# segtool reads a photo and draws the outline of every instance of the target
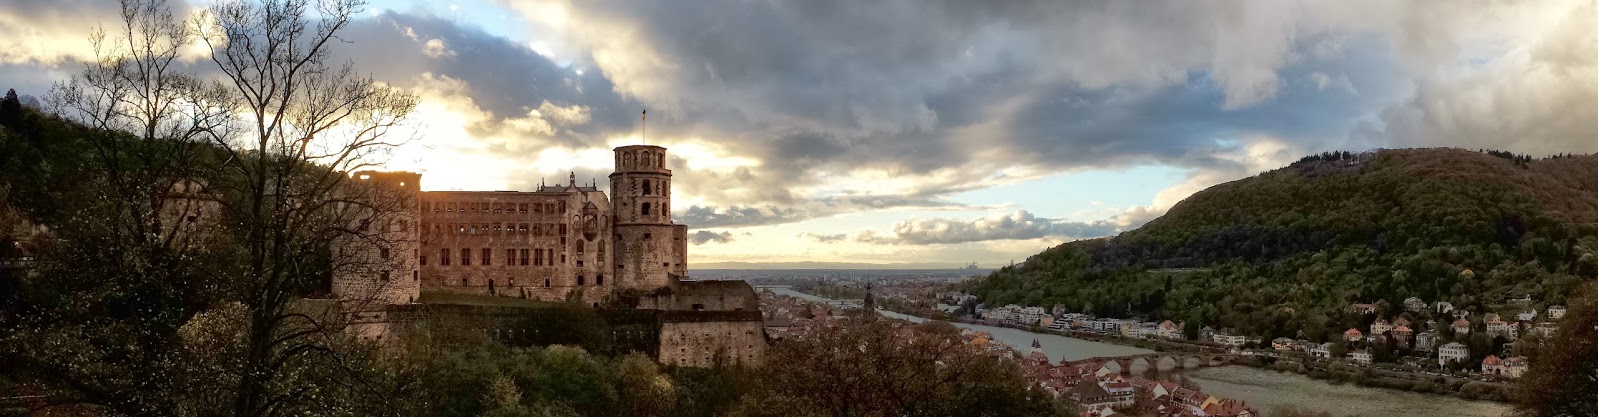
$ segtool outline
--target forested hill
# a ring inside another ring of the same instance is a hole
[[[1412,296],[1490,311],[1509,294],[1530,295],[1547,303],[1558,303],[1579,278],[1594,276],[1598,260],[1588,253],[1598,246],[1598,156],[1565,156],[1537,159],[1502,152],[1453,149],[1405,149],[1362,153],[1334,152],[1307,157],[1286,167],[1206,189],[1177,204],[1163,217],[1115,237],[1068,243],[1033,256],[1022,264],[998,271],[972,288],[985,302],[1064,306],[1111,316],[1143,315],[1189,321],[1189,326],[1253,328],[1259,333],[1294,336],[1299,315],[1333,312],[1349,303],[1385,300],[1394,304]]]

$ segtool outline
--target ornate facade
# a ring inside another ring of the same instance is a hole
[[[671,221],[671,170],[667,169],[665,147],[635,144],[616,148],[609,196],[594,185],[580,185],[573,174],[564,185],[540,185],[535,191],[419,191],[420,174],[397,172],[357,172],[362,185],[406,193],[400,210],[366,221],[383,228],[378,241],[345,242],[342,248],[379,267],[335,269],[332,292],[342,300],[371,300],[351,313],[369,324],[356,331],[374,339],[386,332],[387,312],[379,306],[411,304],[429,293],[460,293],[554,301],[579,301],[594,306],[621,307],[658,311],[661,334],[659,361],[682,366],[707,366],[716,362],[749,362],[759,359],[766,346],[754,289],[742,281],[686,281],[687,227]]]

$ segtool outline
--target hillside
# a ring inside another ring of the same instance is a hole
[[[1531,295],[1542,304],[1559,304],[1574,285],[1598,271],[1592,248],[1598,248],[1598,156],[1568,156],[1534,160],[1501,152],[1481,152],[1457,149],[1406,149],[1353,154],[1338,152],[1312,156],[1286,167],[1206,189],[1177,204],[1167,214],[1138,229],[1114,237],[1067,243],[1030,257],[1025,263],[996,272],[971,289],[989,303],[1060,304],[1070,309],[1113,316],[1140,315],[1188,321],[1188,327],[1236,328],[1257,335],[1284,336],[1344,329],[1352,319],[1337,314],[1347,303],[1386,301],[1395,304],[1413,295],[1429,302],[1446,301],[1481,312],[1499,310],[1509,295]],[[1304,334],[1319,341],[1325,334]]]

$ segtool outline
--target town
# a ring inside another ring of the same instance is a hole
[[[1125,415],[1173,417],[1251,417],[1259,415],[1257,410],[1242,401],[1205,394],[1196,384],[1160,378],[1158,369],[1145,369],[1141,376],[1131,375],[1131,369],[1112,359],[1093,359],[1052,363],[1036,340],[1024,351],[998,341],[986,332],[964,328],[960,333],[963,342],[988,354],[1017,361],[1027,379],[1063,401],[1076,405],[1084,416],[1104,416]],[[767,289],[761,292],[761,309],[766,318],[768,335],[775,341],[804,337],[823,328],[842,326],[865,315],[878,314],[873,296],[869,291],[861,303],[825,303],[777,293]],[[895,320],[901,326],[911,325],[909,321]],[[1157,362],[1147,368],[1157,368]]]

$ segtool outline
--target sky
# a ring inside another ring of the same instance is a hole
[[[1068,241],[1113,235],[1152,220],[1195,191],[1280,167],[1312,152],[1412,147],[1494,148],[1535,155],[1598,152],[1598,5],[1590,1],[1390,1],[1384,0],[1152,1],[655,0],[373,1],[345,32],[333,55],[389,85],[416,93],[422,101],[408,125],[411,140],[384,164],[390,169],[420,171],[427,190],[527,190],[572,176],[606,185],[612,147],[645,142],[667,147],[674,176],[674,220],[691,228],[690,264],[725,262],[948,263],[996,267]],[[0,0],[0,87],[39,97],[94,57],[87,37],[95,27],[119,25],[117,4],[107,0]],[[181,14],[204,7],[209,0],[171,0]],[[639,115],[648,109],[647,138]],[[191,64],[206,64],[200,49]]]

